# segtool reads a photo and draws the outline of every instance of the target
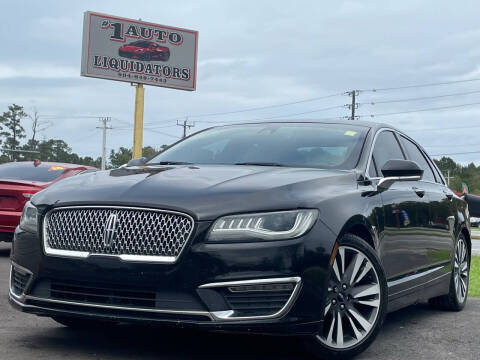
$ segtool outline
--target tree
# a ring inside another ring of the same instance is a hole
[[[23,107],[15,104],[13,104],[8,107],[8,111],[3,113],[0,117],[0,124],[4,126],[2,126],[2,131],[0,132],[0,136],[4,136],[5,140],[3,144],[4,153],[11,156],[9,157],[13,160],[17,160],[19,158],[19,154],[14,151],[10,152],[5,150],[17,150],[17,148],[20,144],[19,140],[26,137],[24,129],[21,124],[21,120],[28,116],[24,111]]]
[[[118,151],[116,153],[112,148],[110,155],[110,162],[112,166],[117,167],[127,163],[132,157],[132,150],[124,147],[120,147]]]
[[[113,167],[118,167],[127,163],[132,157],[132,150],[124,147],[120,147],[118,151],[116,152],[112,149],[110,153],[110,162]],[[142,156],[143,156],[149,159],[155,156],[159,151],[151,146],[147,146],[142,148]],[[161,150],[169,146],[166,145],[161,145]]]
[[[34,146],[31,150],[35,150],[35,146],[39,143],[36,140],[36,134],[46,129],[52,125],[53,124],[49,121],[40,121],[40,116],[37,109],[35,107],[33,110],[33,114],[27,114],[27,115],[30,119],[32,122],[32,136],[30,140],[27,142],[31,145]]]

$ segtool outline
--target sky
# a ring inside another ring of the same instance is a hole
[[[113,129],[108,131],[107,146],[108,150],[132,146],[135,88],[128,83],[80,77],[83,12],[92,11],[199,31],[197,81],[197,90],[192,92],[149,86],[145,90],[144,144],[156,147],[177,141],[183,129],[175,124],[187,118],[196,125],[189,132],[227,123],[287,119],[321,119],[348,116],[351,110],[343,106],[352,101],[345,91],[358,90],[356,114],[362,119],[392,124],[414,138],[435,158],[447,153],[458,162],[480,164],[480,67],[480,3],[476,1],[321,1],[136,1],[2,1],[0,76],[0,113],[13,103],[23,106],[28,113],[37,110],[46,128],[39,138],[64,139],[80,156],[101,156],[102,136],[98,116],[110,116]],[[26,119],[23,124],[30,135],[30,122]],[[440,83],[444,85],[417,86]]]

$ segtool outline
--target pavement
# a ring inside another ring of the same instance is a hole
[[[298,345],[296,339],[281,337],[226,334],[180,329],[167,329],[124,325],[113,328],[85,331],[73,330],[62,326],[47,318],[43,318],[13,310],[8,303],[9,244],[1,243],[0,248],[0,287],[0,359],[18,360],[97,359],[133,359],[137,360],[150,359],[205,359],[212,360],[263,359],[267,360],[312,359],[312,357],[304,353]],[[469,298],[465,310],[459,313],[431,310],[426,304],[420,304],[389,314],[382,330],[370,348],[355,359],[404,359],[409,360],[416,359],[480,359],[480,298]]]
[[[475,255],[480,255],[480,229],[476,228],[471,230],[472,240],[472,254]]]

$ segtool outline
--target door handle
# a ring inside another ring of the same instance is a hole
[[[416,194],[420,197],[422,197],[425,195],[425,191],[426,190],[422,189],[416,187],[412,187],[412,188]]]

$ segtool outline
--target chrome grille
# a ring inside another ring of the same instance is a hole
[[[127,260],[137,260],[169,262],[174,262],[183,249],[193,230],[193,219],[188,215],[169,211],[134,208],[96,207],[57,208],[47,213],[44,223],[44,234],[45,250],[47,254],[58,255],[84,257],[94,254],[115,255]],[[111,219],[115,219],[113,227]]]

